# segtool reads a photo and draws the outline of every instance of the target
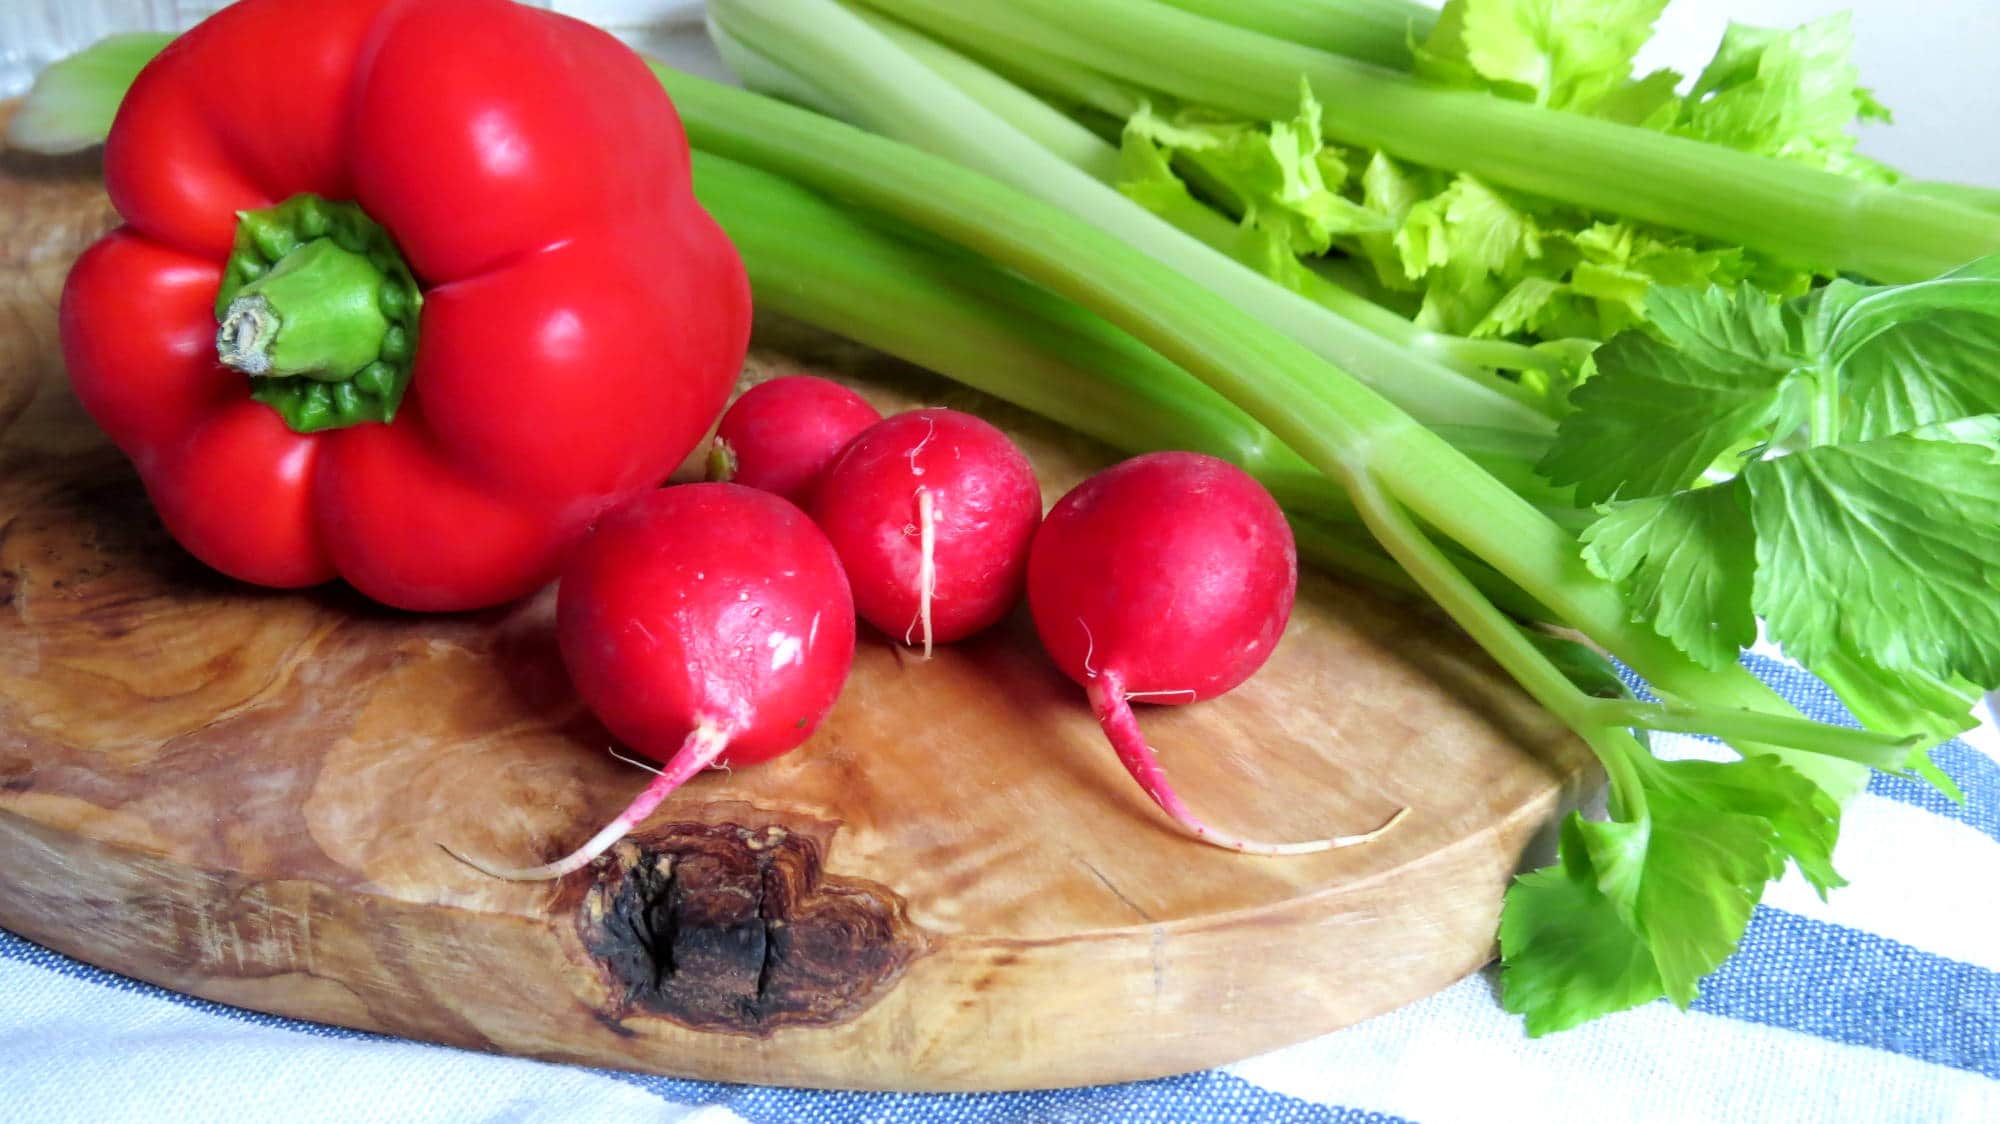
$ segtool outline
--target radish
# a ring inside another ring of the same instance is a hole
[[[494,877],[518,880],[552,879],[582,868],[629,832],[679,786],[709,765],[748,765],[774,758],[802,744],[834,703],[853,661],[855,621],[849,587],[833,548],[801,510],[775,495],[734,484],[690,484],[647,493],[607,513],[578,547],[562,573],[557,606],[557,633],[562,658],[583,701],[619,740],[667,767],[617,818],[572,854],[541,866],[513,871],[463,859]]]
[[[1028,601],[1038,636],[1062,671],[1086,690],[1097,719],[1127,770],[1159,807],[1202,841],[1241,852],[1270,855],[1307,853],[1370,841],[1392,826],[1404,812],[1366,834],[1284,844],[1251,841],[1222,833],[1195,817],[1174,791],[1139,729],[1129,700],[1179,705],[1213,698],[1239,686],[1266,662],[1286,626],[1296,597],[1297,567],[1293,536],[1279,506],[1256,480],[1227,462],[1200,454],[1163,451],[1126,460],[1085,480],[1055,504],[1036,536],[1028,567]]]
[[[803,508],[810,505],[814,490],[827,467],[853,437],[881,420],[881,414],[857,393],[841,384],[813,376],[797,375],[771,379],[748,389],[723,414],[711,447],[707,473],[710,481],[732,482],[780,495]]]
[[[876,628],[909,644],[920,633],[926,657],[934,645],[964,638],[997,622],[1020,598],[1029,545],[1041,516],[1040,490],[1028,459],[1000,429],[966,412],[937,408],[912,411],[887,418],[853,439],[826,473],[812,511],[838,552],[851,580],[858,614]]]

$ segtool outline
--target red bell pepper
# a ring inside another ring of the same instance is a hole
[[[105,149],[105,182],[124,224],[88,249],[71,272],[61,306],[62,345],[78,400],[135,465],[167,529],[193,554],[222,572],[256,584],[295,588],[342,577],[374,600],[414,610],[457,610],[508,601],[543,584],[590,519],[626,494],[660,484],[696,444],[725,403],[747,346],[751,300],[741,259],[692,195],[687,144],[675,109],[640,59],[605,33],[568,18],[498,0],[239,0],[177,39],[141,73],[120,108]]]

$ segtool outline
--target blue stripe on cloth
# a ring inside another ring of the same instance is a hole
[[[1401,1118],[1364,1110],[1320,1105],[1267,1090],[1225,1072],[1211,1071],[1131,1084],[1014,1093],[924,1094],[845,1092],[808,1092],[776,1088],[713,1085],[623,1073],[609,1074],[649,1089],[672,1101],[720,1105],[757,1124],[966,1124],[991,1121],[1200,1121],[1204,1124],[1264,1124],[1407,1124]]]
[[[1218,1070],[1130,1084],[1006,1094],[919,1094],[824,1092],[706,1082],[598,1069],[599,1075],[631,1084],[677,1104],[724,1107],[757,1124],[899,1124],[903,1122],[1036,1121],[1097,1119],[1134,1120],[1200,1119],[1206,1124],[1273,1121],[1283,1124],[1410,1124],[1401,1118],[1358,1109],[1319,1105],[1265,1089]],[[22,962],[82,982],[141,995],[261,1027],[323,1037],[381,1042],[406,1041],[380,1034],[267,1014],[185,995],[74,960],[0,928],[0,959]],[[411,1041],[420,1048],[442,1048],[429,1043]]]
[[[1838,1042],[1879,1049],[2000,1079],[2000,973],[1939,956],[1875,935],[1759,906],[1736,953],[1705,980],[1694,1010],[1802,1032]]]

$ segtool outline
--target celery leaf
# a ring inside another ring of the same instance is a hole
[[[1575,1027],[1600,1016],[1638,1006],[1664,995],[1656,964],[1644,940],[1600,887],[1583,838],[1586,822],[1573,813],[1563,823],[1558,864],[1518,877],[1506,894],[1500,921],[1502,1005],[1508,1012],[1524,1016],[1528,1033],[1534,1037]]]
[[[1737,486],[1719,486],[1613,504],[1583,533],[1584,555],[1593,572],[1623,585],[1636,615],[1681,649],[1709,668],[1735,664],[1742,649],[1755,641],[1758,627],[1752,610],[1754,542],[1750,519]]]
[[[1573,814],[1563,823],[1557,864],[1518,878],[1507,894],[1500,925],[1503,1007],[1525,1017],[1531,1036],[1557,1031],[1664,996],[1685,1008],[1697,996],[1699,981],[1732,954],[1768,881],[1780,875],[1788,859],[1820,891],[1843,883],[1830,864],[1839,822],[1839,805],[1802,775],[1772,757],[1758,756],[1734,762],[1633,760],[1644,794],[1644,809],[1627,818],[1593,823]]]
[[[1988,685],[2000,682],[2000,418],[1987,414],[1871,441],[1812,448],[1752,465],[1743,473],[1756,532],[1758,577],[1754,604],[1774,639],[1809,669],[1836,653],[1862,658],[1892,673],[1910,670]]]
[[[1866,180],[1892,182],[1899,177],[1889,169],[1856,153],[1856,139],[1850,129],[1857,121],[1888,120],[1888,112],[1860,83],[1853,60],[1854,42],[1850,13],[1841,12],[1788,31],[1730,24],[1713,61],[1697,78],[1674,132],[1753,153],[1775,157]]]
[[[1900,286],[1865,286],[1841,279],[1828,284],[1814,311],[1815,341],[1827,364],[1840,370],[1846,402],[1841,438],[1849,441],[1869,440],[1957,418],[2000,411],[2000,256],[1990,256],[1929,281]]]
[[[1596,374],[1568,395],[1571,408],[1540,468],[1554,483],[1575,485],[1579,501],[1607,505],[1583,534],[1583,557],[1596,574],[1622,583],[1636,616],[1699,662],[1719,667],[1753,639],[1759,617],[1770,640],[1828,683],[1866,726],[1933,745],[1962,731],[1980,690],[2000,682],[2000,397],[2000,258],[1994,256],[1923,283],[1868,287],[1841,280],[1780,306],[1755,289],[1656,289],[1648,296],[1649,330],[1623,332],[1595,352]],[[1955,789],[1918,748],[1907,764],[1948,792]]]
[[[1668,0],[1448,0],[1436,27],[1417,53],[1419,73],[1436,80],[1465,86],[1467,71],[1513,96],[1555,109],[1590,111],[1605,97],[1630,85],[1632,61],[1648,39]]]
[[[1598,374],[1571,393],[1572,413],[1564,419],[1540,469],[1556,484],[1576,484],[1578,500],[1589,503],[1662,494],[1688,487],[1718,458],[1799,411],[1801,361],[1783,310],[1747,287],[1733,294],[1725,290],[1657,290],[1648,304],[1662,338],[1635,331],[1617,336],[1597,351]]]
[[[1321,107],[1302,81],[1297,116],[1259,128],[1243,122],[1211,120],[1187,113],[1165,118],[1146,106],[1126,121],[1126,144],[1147,143],[1189,165],[1195,187],[1211,194],[1224,194],[1245,225],[1262,233],[1278,247],[1297,257],[1327,254],[1336,235],[1385,229],[1390,225],[1377,211],[1340,193],[1350,174],[1344,157],[1321,140]]]

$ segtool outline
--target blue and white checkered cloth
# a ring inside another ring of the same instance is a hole
[[[68,1121],[436,1121],[671,1120],[797,1124],[942,1121],[1373,1122],[1730,1121],[2000,1122],[2000,735],[1990,718],[1972,735],[1935,754],[1969,797],[1956,806],[1921,784],[1879,776],[1848,811],[1837,862],[1851,884],[1823,903],[1794,875],[1770,888],[1739,952],[1708,980],[1691,1013],[1658,1003],[1538,1041],[1497,1005],[1491,972],[1477,974],[1426,1000],[1334,1034],[1214,1071],[1132,1085],[1016,1094],[914,1095],[810,1092],[648,1077],[491,1056],[282,1019],[188,998],[78,963],[0,930],[0,1121]],[[1797,669],[1753,655],[1754,670],[1811,716],[1833,720],[1843,713],[1827,691]],[[1683,738],[1660,746],[1664,752],[1705,753],[1703,745]]]

